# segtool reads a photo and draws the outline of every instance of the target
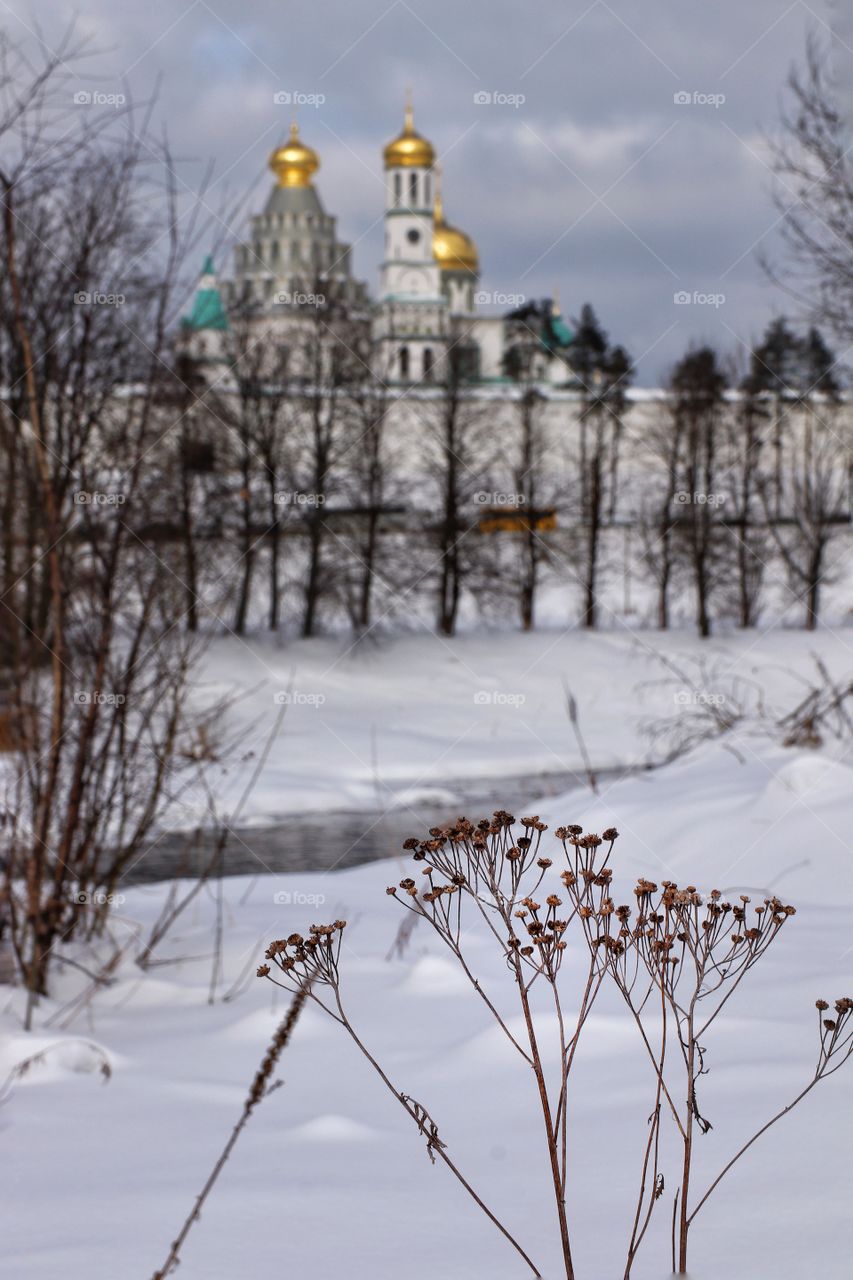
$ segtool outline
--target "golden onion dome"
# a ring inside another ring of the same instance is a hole
[[[277,175],[279,187],[307,187],[311,185],[311,179],[321,165],[317,153],[300,140],[298,125],[295,121],[291,124],[289,140],[270,154],[269,167]]]
[[[403,132],[384,148],[384,169],[405,168],[431,168],[436,160],[433,145],[415,131],[413,123],[413,111],[410,103],[406,105]]]
[[[462,231],[447,224],[444,219],[442,198],[440,192],[436,196],[434,211],[433,255],[442,272],[462,271],[477,274],[479,269],[478,251],[472,239]]]

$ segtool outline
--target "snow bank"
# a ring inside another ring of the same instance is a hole
[[[207,1004],[215,903],[201,894],[156,957],[175,961],[144,975],[130,962],[64,1030],[58,1010],[80,989],[81,973],[64,969],[53,1000],[43,1002],[33,1038],[20,1033],[21,996],[4,988],[3,1068],[27,1050],[66,1039],[71,1057],[17,1085],[0,1108],[0,1191],[7,1217],[1,1251],[4,1274],[26,1280],[146,1280],[159,1263],[239,1113],[245,1089],[286,1002],[272,987],[250,977],[268,939],[311,923],[311,910],[281,903],[282,890],[325,897],[322,916],[347,916],[344,997],[358,1031],[400,1087],[427,1106],[456,1160],[531,1251],[550,1280],[559,1274],[537,1110],[528,1073],[425,927],[417,927],[401,960],[385,960],[400,922],[400,909],[383,893],[403,867],[394,860],[334,874],[227,880],[222,1000]],[[853,992],[850,769],[836,761],[756,743],[738,743],[746,763],[715,746],[670,769],[622,781],[597,798],[576,793],[545,805],[545,820],[619,826],[617,870],[626,895],[639,871],[710,886],[773,888],[798,905],[798,914],[710,1036],[702,1109],[716,1126],[700,1144],[698,1182],[704,1185],[744,1137],[804,1083],[814,1059],[814,998]],[[440,1167],[432,1168],[421,1139],[346,1037],[315,1009],[307,1010],[280,1065],[283,1082],[253,1117],[185,1249],[180,1280],[253,1280],[264,1275],[301,1274],[364,1280],[403,1275],[408,1280],[515,1280],[523,1274],[512,1254]],[[718,1193],[694,1228],[695,1280],[846,1280],[850,1273],[848,1231],[853,1155],[849,1122],[853,1071],[835,1076],[768,1135]],[[617,1001],[610,995],[596,1007],[573,1074],[572,1180],[569,1199],[580,1280],[612,1280],[620,1270],[652,1094],[648,1068]],[[475,925],[467,939],[475,972],[508,1020],[519,1016],[499,958]],[[132,887],[115,931],[154,919],[166,886]],[[664,1280],[668,1208],[654,1223],[635,1280]],[[91,1038],[111,1057],[112,1080],[75,1069],[71,1041]],[[670,1152],[664,1172],[677,1182]]]

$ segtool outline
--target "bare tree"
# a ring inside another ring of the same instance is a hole
[[[2,844],[3,887],[18,964],[30,993],[28,1026],[36,996],[45,991],[55,945],[75,931],[101,928],[117,877],[146,847],[154,825],[181,792],[181,777],[202,755],[187,699],[196,643],[177,627],[183,586],[141,532],[149,527],[163,488],[156,453],[174,415],[174,397],[163,394],[170,330],[182,298],[181,264],[199,229],[196,216],[178,221],[169,155],[163,152],[165,185],[146,176],[151,151],[146,122],[97,119],[84,113],[68,130],[67,81],[60,68],[71,52],[68,40],[34,69],[29,56],[4,40],[0,44],[0,114],[3,278],[0,282],[0,366],[8,392],[0,401],[3,480],[15,495],[6,542],[2,607],[4,679],[13,692],[14,755],[4,776]],[[157,243],[160,257],[152,267],[148,252]]]
[[[307,558],[302,588],[302,635],[308,638],[316,633],[322,599],[336,596],[337,586],[333,557],[326,556],[332,536],[326,517],[326,506],[341,484],[339,465],[349,446],[350,396],[370,375],[368,334],[362,318],[352,315],[344,302],[336,297],[331,282],[320,281],[315,295],[323,300],[314,308],[295,343],[294,366],[301,384],[296,393],[293,433],[294,461],[291,468],[298,487]]]
[[[712,617],[711,603],[714,589],[718,585],[722,544],[717,507],[725,498],[720,488],[721,467],[720,450],[721,425],[725,412],[724,392],[726,380],[715,353],[709,348],[700,348],[687,354],[676,367],[671,377],[672,413],[680,420],[676,433],[683,443],[682,477],[684,486],[676,496],[684,513],[680,526],[683,531],[686,558],[690,568],[696,600],[697,627],[701,638],[711,635]]]
[[[541,396],[534,387],[525,387],[522,392],[518,406],[518,458],[514,474],[515,491],[521,505],[519,528],[512,535],[516,544],[514,571],[522,630],[529,631],[534,627],[536,601],[544,567],[550,556],[546,540],[549,513],[543,507],[553,495],[546,493],[548,469],[544,464],[548,443],[542,428],[543,405]]]
[[[468,378],[468,359],[463,343],[450,344],[443,364],[444,376],[441,398],[434,402],[424,441],[425,464],[431,478],[436,505],[423,513],[430,535],[430,549],[435,557],[436,605],[436,628],[443,635],[454,635],[465,588],[476,589],[484,550],[476,519],[488,499],[489,472],[495,449],[490,443],[488,410],[472,396]]]
[[[768,263],[769,273],[800,300],[805,302],[817,323],[826,323],[846,346],[853,337],[853,168],[848,125],[837,103],[829,63],[829,53],[814,36],[807,43],[804,67],[794,70],[788,78],[793,104],[783,120],[783,135],[775,150],[775,170],[778,180],[777,202],[790,255],[784,274]]]
[[[341,457],[343,510],[326,512],[326,523],[331,527],[343,559],[342,590],[344,604],[356,635],[365,635],[377,621],[376,606],[378,597],[382,598],[383,612],[394,612],[396,597],[411,577],[407,513],[411,484],[403,473],[400,434],[390,431],[394,397],[386,380],[380,353],[374,343],[364,378],[351,388],[346,405],[350,424],[345,449]]]
[[[747,376],[741,383],[738,399],[721,419],[721,448],[723,457],[724,525],[733,543],[733,559],[736,571],[735,580],[736,610],[739,624],[743,629],[757,625],[765,573],[772,546],[760,497],[768,420],[767,402],[753,380]],[[778,493],[778,476],[774,474],[774,492]]]
[[[267,551],[268,627],[277,631],[280,618],[281,592],[280,554],[285,497],[284,478],[288,469],[287,437],[293,421],[290,402],[291,348],[279,335],[260,326],[251,308],[239,305],[232,316],[226,349],[228,378],[221,377],[206,399],[213,413],[212,430],[217,430],[225,465],[236,485],[228,495],[228,513],[236,515],[236,559],[228,572],[234,594],[234,633],[244,635],[247,628],[260,558]]]
[[[685,422],[682,415],[663,411],[645,434],[644,445],[650,470],[647,491],[640,499],[637,512],[641,540],[643,561],[657,588],[657,625],[662,631],[669,628],[671,616],[671,597],[681,566],[677,533],[678,510],[675,498],[681,493],[683,455],[685,436]]]
[[[816,404],[812,397],[804,408],[804,423],[790,447],[787,472],[786,520],[770,524],[775,542],[798,598],[805,598],[805,625],[808,630],[816,630],[819,620],[821,588],[832,568],[828,553],[838,534],[849,525],[849,477],[852,453],[849,425],[842,409],[826,401]],[[766,509],[771,499],[765,490],[762,494]]]

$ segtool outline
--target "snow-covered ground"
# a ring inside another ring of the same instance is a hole
[[[636,766],[657,755],[642,731],[645,722],[697,709],[690,690],[660,662],[664,657],[695,678],[700,658],[713,672],[704,693],[710,698],[755,697],[756,689],[735,687],[734,680],[754,681],[764,692],[768,713],[790,710],[804,693],[802,681],[815,676],[812,654],[817,652],[836,676],[853,675],[853,628],[809,634],[796,630],[734,632],[702,643],[691,632],[546,630],[534,633],[474,633],[447,639],[422,634],[358,646],[344,640],[289,642],[282,648],[267,640],[216,639],[205,655],[197,693],[200,705],[239,694],[222,727],[225,734],[245,732],[242,747],[263,750],[285,702],[283,723],[243,816],[264,823],[292,813],[391,807],[464,788],[465,779],[579,771],[584,763],[565,709],[564,681],[577,701],[582,734],[595,767]],[[217,799],[225,812],[236,804],[256,761],[230,771],[217,787]],[[207,796],[192,793],[174,814],[175,822],[190,825],[205,808]]]
[[[252,976],[268,941],[319,920],[347,918],[343,992],[354,1024],[399,1087],[429,1108],[455,1160],[530,1251],[548,1280],[560,1275],[533,1081],[492,1024],[486,1010],[424,927],[417,928],[402,957],[388,960],[402,912],[383,892],[409,865],[402,857],[342,872],[225,881],[223,972],[215,1004],[207,1003],[216,902],[202,893],[155,955],[174,962],[140,972],[130,951],[109,985],[72,1016],[68,1004],[87,984],[79,969],[61,968],[31,1036],[21,1032],[22,995],[3,987],[0,1075],[37,1048],[58,1044],[0,1104],[0,1197],[5,1211],[0,1270],[16,1280],[150,1280],[240,1112],[247,1085],[285,1006],[285,995]],[[699,1142],[697,1183],[704,1185],[748,1134],[805,1084],[815,1061],[815,998],[853,994],[853,869],[850,852],[853,769],[840,752],[787,749],[754,728],[735,737],[740,759],[716,742],[681,762],[616,782],[597,798],[581,791],[546,803],[544,821],[619,827],[616,866],[625,901],[637,873],[728,890],[777,891],[799,911],[709,1034],[703,1109],[715,1128]],[[325,704],[294,704],[255,799],[254,815],[373,803],[372,775],[420,784],[477,773],[577,767],[579,758],[561,702],[563,673],[580,701],[582,726],[595,764],[632,762],[645,752],[637,685],[661,673],[630,636],[468,637],[437,647],[416,639],[344,658],[334,644],[252,654],[234,641],[218,646],[210,658],[211,679],[265,684],[242,709],[265,725],[275,689],[326,693]],[[278,1088],[253,1116],[184,1250],[180,1280],[252,1280],[267,1275],[426,1280],[515,1280],[525,1269],[440,1165],[431,1167],[422,1139],[341,1030],[309,1007],[283,1057]],[[702,1280],[850,1280],[849,1226],[853,1175],[853,1063],[771,1130],[718,1192],[694,1227],[692,1276]],[[609,994],[595,1009],[572,1074],[572,1177],[569,1202],[579,1280],[619,1280],[652,1097],[651,1073],[617,999]],[[813,648],[838,672],[853,668],[847,636],[777,634],[714,642],[744,675],[757,667],[772,699],[789,708]],[[502,961],[476,926],[466,939],[476,974],[506,1018],[518,1017]],[[668,1274],[667,1217],[678,1175],[670,1152],[665,1195],[634,1280],[660,1280]],[[112,926],[118,938],[149,928],[168,886],[129,888]],[[525,695],[524,704],[474,702],[480,690]],[[666,639],[669,652],[696,652],[682,635]],[[113,1078],[103,1083],[95,1045],[109,1057]],[[569,985],[581,962],[576,953],[563,975]],[[673,688],[655,697],[672,709]]]

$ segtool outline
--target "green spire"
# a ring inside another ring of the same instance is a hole
[[[551,317],[551,329],[558,346],[563,347],[569,346],[574,340],[574,335],[572,331],[560,315]]]
[[[547,316],[545,326],[544,343],[547,349],[552,351],[556,348],[562,349],[572,344],[574,340],[574,334],[562,317],[557,289],[555,288],[551,303],[550,312]]]
[[[223,331],[230,327],[223,305],[217,282],[212,255],[208,254],[204,262],[199,283],[189,315],[182,318],[181,324],[184,329],[199,330],[209,329]]]

